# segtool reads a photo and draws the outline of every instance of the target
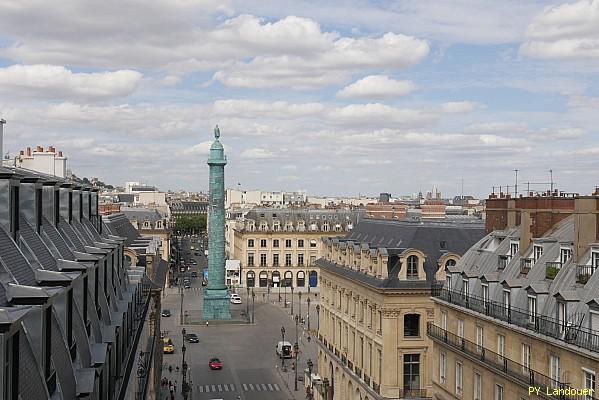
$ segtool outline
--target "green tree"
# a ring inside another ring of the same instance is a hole
[[[178,216],[175,221],[175,229],[180,233],[190,234],[194,234],[205,231],[206,227],[206,214],[200,214],[198,215],[186,215]]]

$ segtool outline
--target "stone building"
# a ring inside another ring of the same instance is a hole
[[[142,239],[125,217],[115,225],[118,215],[111,216],[114,221],[106,221],[98,215],[98,189],[21,168],[14,169],[0,168],[0,398],[8,400],[67,399],[97,399],[132,398],[139,393],[156,396],[159,386],[162,358],[160,340],[160,293],[158,289],[166,267],[152,245],[153,239]],[[144,254],[144,263],[131,265],[125,260],[131,246],[136,246],[138,254]],[[138,365],[145,366],[139,378],[130,372],[137,370]],[[125,237],[124,231],[133,232],[136,238]]]
[[[321,238],[335,232],[342,234],[352,230],[359,218],[360,212],[340,210],[278,209],[255,209],[247,213],[242,220],[228,221],[230,242],[233,246],[229,252],[230,258],[240,260],[241,264],[241,286],[268,288],[291,287],[305,288],[318,286],[319,269],[315,261],[322,256],[322,243]]]
[[[149,237],[155,237],[159,240],[160,246],[160,253],[164,261],[169,261],[170,253],[170,241],[171,231],[169,218],[161,213],[157,209],[149,208],[142,208],[138,207],[134,208],[126,207],[122,207],[120,211],[129,219],[131,223],[138,231],[141,235]]]
[[[430,397],[432,393],[432,344],[426,333],[426,324],[434,319],[434,307],[430,296],[432,284],[445,279],[445,269],[454,265],[466,251],[484,235],[483,224],[477,220],[426,222],[407,220],[401,221],[364,219],[345,237],[323,238],[323,257],[316,262],[321,272],[318,342],[319,348],[318,370],[325,383],[314,390],[326,399],[389,399]]]
[[[529,387],[539,388],[541,398],[597,398],[596,391],[587,396],[581,394],[584,389],[596,390],[596,375],[599,370],[599,276],[593,275],[599,267],[599,222],[597,218],[599,196],[565,196],[550,192],[543,195],[516,199],[489,197],[487,226],[491,232],[468,251],[456,265],[449,270],[444,287],[434,292],[434,300],[438,311],[435,323],[428,326],[428,335],[434,342],[433,378],[435,399],[514,399],[529,398]],[[579,389],[573,395],[566,392],[548,395],[555,389]]]

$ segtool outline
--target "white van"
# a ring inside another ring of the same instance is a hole
[[[280,358],[292,358],[292,351],[293,347],[291,343],[287,341],[279,341],[276,347],[276,353],[279,357]]]

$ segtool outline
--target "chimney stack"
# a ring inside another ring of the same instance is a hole
[[[6,122],[7,121],[1,118],[0,117],[0,166],[2,166],[2,162],[1,159],[5,158],[4,157],[3,146],[3,126]]]
[[[36,152],[43,152],[43,147],[39,145],[38,145],[36,149]]]
[[[48,148],[48,152],[52,153],[55,152],[55,148],[53,146],[49,146]]]
[[[63,152],[61,151],[58,152],[58,157],[63,157]]]
[[[24,151],[22,150],[20,150],[20,156],[24,156]]]
[[[31,147],[27,147],[27,154],[26,152],[27,157],[31,157]]]

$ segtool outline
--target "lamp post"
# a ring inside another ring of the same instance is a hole
[[[250,288],[248,287],[246,287],[247,292],[246,303],[246,314],[248,317],[249,319],[249,300]]]
[[[187,364],[185,360],[186,345],[185,347],[185,345],[186,331],[184,327],[182,330],[183,339],[182,352],[183,357],[182,362],[182,372],[183,376],[182,389],[182,393],[183,399],[187,400],[188,392],[189,388],[188,387],[186,378],[188,365]]]
[[[291,314],[293,317],[294,313],[294,305],[293,298],[294,288],[292,284],[290,288],[291,290]]]
[[[301,302],[302,292],[300,291],[298,291],[299,305],[298,304],[299,311],[298,313],[301,319],[302,316],[301,309]]]
[[[328,399],[329,387],[329,382],[328,378],[325,377],[323,380],[322,387],[322,399],[326,400],[330,400]]]
[[[308,359],[307,362],[307,366],[309,374],[310,381],[309,385],[310,391],[310,396],[312,395],[312,391],[313,387],[312,382],[312,373],[313,363],[311,359]]]
[[[307,324],[308,332],[310,329],[310,306],[311,300],[309,296],[308,295],[307,302],[307,306],[308,310],[307,315]]]
[[[318,305],[316,306],[317,316],[317,331],[319,331],[319,317],[320,305]]]
[[[287,308],[287,304],[286,297],[287,287],[286,280],[282,281],[285,283],[284,298],[284,307]]]
[[[285,371],[285,358],[283,353],[282,352],[282,346],[281,348],[281,366],[284,373]],[[284,345],[285,339],[285,328],[283,325],[281,328],[281,332],[283,345]]]
[[[180,279],[178,282],[180,293],[181,300],[180,309],[180,324],[182,325],[184,324],[183,315],[183,305],[184,299],[183,284],[182,286]]]
[[[254,323],[255,313],[255,295],[253,287],[251,292],[252,294],[252,317],[251,322]]]
[[[294,391],[298,391],[298,355],[299,351],[298,336],[298,331],[299,315],[295,315],[295,342],[294,347],[295,369],[294,367],[295,372],[295,376]]]
[[[278,297],[279,305],[282,299],[280,295],[281,281],[279,281],[278,284]]]

